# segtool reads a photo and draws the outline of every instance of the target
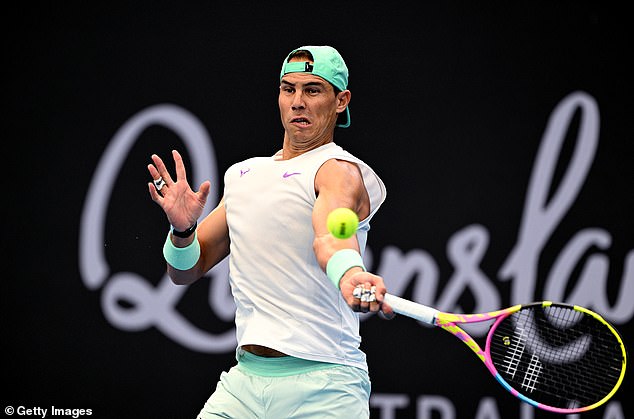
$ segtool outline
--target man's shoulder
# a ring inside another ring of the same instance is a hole
[[[272,161],[273,159],[271,156],[267,157],[257,156],[259,157],[251,157],[241,161],[236,162],[227,168],[225,175],[229,175],[235,172],[239,173],[243,173],[245,170],[249,170],[253,168],[257,167]]]

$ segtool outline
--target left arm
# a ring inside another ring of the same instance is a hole
[[[355,235],[347,239],[339,239],[334,237],[327,228],[327,218],[329,213],[336,208],[344,207],[352,209],[358,216],[361,221],[370,215],[370,199],[364,184],[361,172],[356,164],[347,161],[332,159],[324,163],[317,173],[315,180],[315,188],[317,196],[312,216],[312,220],[315,236],[313,247],[319,264],[324,271],[329,260],[336,251],[344,249],[352,249],[359,252],[359,244]],[[382,307],[383,296],[387,292],[383,279],[379,276],[364,271],[359,267],[354,267],[345,272],[339,283],[341,291],[347,303],[353,310],[365,312],[369,311],[376,312],[380,309],[387,315],[392,315],[392,310],[386,305]],[[355,287],[362,284],[367,288],[376,287],[377,302],[360,302],[353,297],[352,293]]]

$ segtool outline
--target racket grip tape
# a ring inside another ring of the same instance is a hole
[[[391,306],[396,313],[415,319],[430,325],[435,325],[435,319],[439,310],[396,296],[386,293],[384,296],[384,302]]]

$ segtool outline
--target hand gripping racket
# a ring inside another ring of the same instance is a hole
[[[390,305],[395,312],[441,328],[453,334],[478,355],[490,372],[505,389],[524,402],[541,409],[564,414],[583,412],[600,406],[613,396],[622,383],[626,368],[626,349],[616,329],[599,315],[585,308],[547,301],[514,306],[501,310],[478,314],[457,314],[447,313],[386,293],[383,301]],[[486,338],[484,351],[458,324],[482,322],[494,319]]]

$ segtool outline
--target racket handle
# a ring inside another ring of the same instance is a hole
[[[433,308],[387,293],[384,296],[384,302],[391,306],[395,312],[431,325],[435,325],[436,314],[440,311]]]

